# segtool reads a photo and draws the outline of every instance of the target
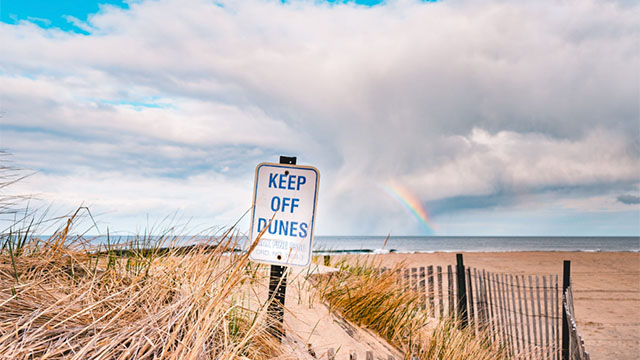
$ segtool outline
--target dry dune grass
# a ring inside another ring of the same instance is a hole
[[[377,333],[402,351],[407,359],[413,356],[424,359],[460,360],[471,359],[485,360],[504,359],[508,358],[507,354],[501,349],[489,343],[485,334],[477,334],[471,329],[460,329],[454,321],[429,318],[427,310],[422,307],[416,293],[397,284],[395,271],[378,272],[379,265],[367,260],[361,261],[357,257],[355,261],[345,260],[338,265],[342,271],[316,277],[317,287],[320,294],[329,304],[332,309],[348,319]]]
[[[196,249],[186,254],[144,252],[132,252],[121,258],[109,251],[99,254],[85,250],[87,244],[69,236],[75,220],[75,214],[46,242],[29,236],[28,232],[3,234],[0,256],[0,359],[215,359],[239,358],[262,359],[280,357],[279,346],[264,329],[265,305],[258,305],[252,310],[244,302],[256,276],[246,254],[235,255],[225,250],[233,248],[236,240],[230,231],[219,237],[210,239],[209,244],[217,247]],[[158,247],[161,241],[171,242],[170,237],[154,242]]]
[[[11,231],[0,236],[0,359],[250,359],[295,358],[294,354],[286,351],[265,329],[267,302],[258,300],[266,282],[256,264],[249,263],[248,252],[235,253],[239,239],[230,230],[186,251],[177,246],[179,237],[142,238],[128,246],[128,252],[109,245],[100,252],[80,236],[70,236],[78,219],[77,211],[46,241],[30,235],[34,230],[31,222],[19,232]],[[428,359],[505,359],[505,353],[487,342],[485,337],[464,329],[460,331],[453,321],[434,321],[421,306],[415,293],[397,284],[394,271],[378,273],[376,264],[366,261],[339,263],[340,272],[312,276],[313,281],[306,283],[329,304],[330,308],[355,323],[371,329],[399,349],[408,358],[412,356]]]
[[[130,251],[123,252],[111,247],[99,252],[89,246],[81,237],[71,236],[77,212],[52,236],[45,241],[29,235],[30,225],[22,232],[1,235],[0,268],[0,359],[250,359],[295,358],[295,354],[286,351],[265,329],[266,301],[256,301],[266,282],[255,264],[249,263],[248,252],[236,253],[237,238],[229,231],[187,252],[175,246],[178,238],[166,236],[155,240],[142,238],[140,243],[129,246]],[[326,301],[331,308],[357,324],[371,329],[406,354],[431,359],[504,359],[504,353],[470,331],[460,329],[451,321],[436,322],[422,309],[415,294],[397,285],[393,272],[378,274],[373,263],[365,262],[353,265],[339,264],[341,271],[327,275],[314,276],[308,285]],[[176,250],[161,251],[162,244]]]

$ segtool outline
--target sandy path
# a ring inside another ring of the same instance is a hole
[[[293,268],[288,277],[285,304],[286,311],[284,317],[286,336],[283,340],[283,345],[288,348],[285,355],[286,359],[294,358],[301,359],[327,358],[327,350],[332,347],[336,352],[336,360],[349,359],[349,355],[352,351],[356,352],[359,359],[364,359],[367,351],[372,351],[375,359],[382,359],[387,360],[389,355],[397,359],[402,359],[401,354],[382,339],[370,331],[358,327],[338,315],[331,313],[326,305],[319,299],[310,282],[304,279],[306,274],[335,271],[335,269],[312,264],[309,268]],[[266,300],[268,279],[265,272],[258,294],[261,302]],[[315,358],[308,352],[309,344],[316,356]]]

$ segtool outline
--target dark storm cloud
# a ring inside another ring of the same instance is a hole
[[[640,204],[640,196],[632,195],[621,195],[617,197],[617,201],[621,202],[621,203],[630,205],[635,204]]]
[[[427,203],[427,207],[430,216],[437,217],[449,213],[454,213],[468,210],[487,209],[493,208],[499,206],[507,206],[515,204],[517,202],[513,194],[509,195],[505,194],[492,194],[488,195],[464,196],[457,196],[429,201]]]

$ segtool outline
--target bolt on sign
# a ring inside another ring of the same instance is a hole
[[[266,230],[260,239],[259,243],[250,255],[252,261],[275,265],[288,266],[307,266],[311,259],[313,233],[318,195],[319,173],[316,168],[308,166],[268,163],[261,163],[256,168],[254,186],[254,193],[251,223],[250,238],[253,243],[262,230]]]

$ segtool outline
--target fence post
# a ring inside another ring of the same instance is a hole
[[[457,303],[459,308],[458,313],[460,318],[461,326],[463,328],[468,326],[467,299],[466,289],[465,268],[463,262],[463,255],[459,253],[460,254],[456,254],[457,264],[457,286],[458,294]]]
[[[269,290],[268,299],[272,299],[269,304],[267,311],[269,318],[269,324],[268,329],[270,333],[280,341],[284,334],[284,328],[283,323],[287,281],[287,266],[271,265],[270,269]],[[296,157],[292,157],[280,156],[280,164],[290,164],[295,165],[297,160]]]
[[[566,301],[565,296],[567,288],[570,286],[570,261],[565,260],[563,265],[563,282],[562,293],[563,297],[562,308],[562,360],[569,360],[569,338],[570,324],[569,324],[566,312]]]
[[[447,294],[448,298],[447,297],[448,303],[448,314],[451,318],[455,318],[454,309],[455,309],[454,304],[454,295],[453,274],[451,265],[447,265],[447,280],[448,290]]]

